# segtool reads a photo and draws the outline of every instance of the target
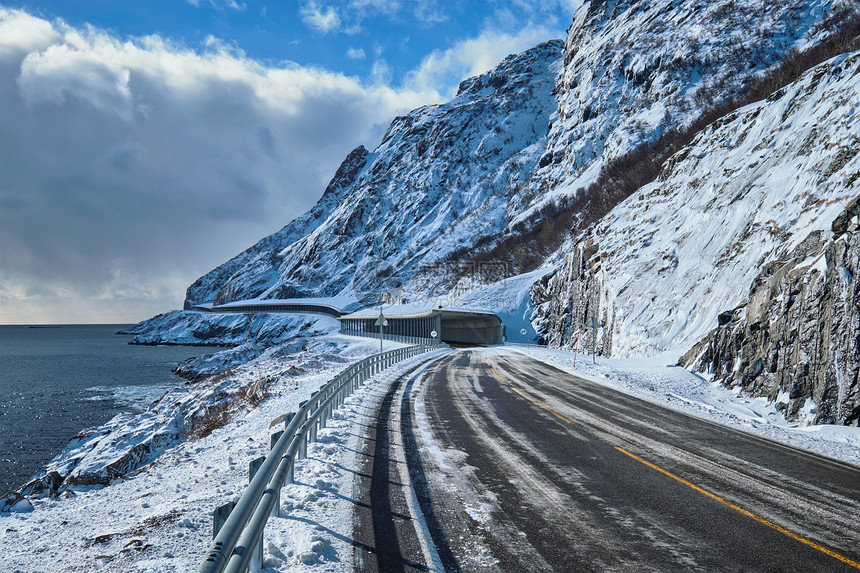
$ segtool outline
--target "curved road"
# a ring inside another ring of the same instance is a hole
[[[516,352],[499,349],[456,351],[402,376],[385,398],[367,454],[368,466],[364,480],[366,509],[358,513],[356,563],[361,571],[442,570],[455,571],[860,571],[860,469],[667,409],[587,381]]]

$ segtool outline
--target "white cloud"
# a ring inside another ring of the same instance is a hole
[[[243,2],[239,2],[236,0],[202,0],[184,0],[189,4],[196,8],[200,7],[201,3],[217,9],[229,8],[238,11],[246,11],[247,5]]]
[[[11,10],[0,7],[0,57],[12,56],[16,53],[24,53],[51,45],[59,38],[59,34],[50,23],[42,19],[31,16],[26,13]]]
[[[362,60],[366,59],[366,55],[363,49],[361,48],[356,49],[356,48],[351,47],[347,50],[346,54],[349,59],[356,60]]]
[[[492,29],[485,30],[477,37],[459,41],[446,50],[435,50],[424,58],[418,68],[407,74],[405,85],[412,90],[422,92],[437,91],[448,97],[453,95],[458,85],[463,79],[489,71],[509,54],[517,53],[557,36],[553,31],[541,25],[526,25],[513,34]]]
[[[290,221],[313,204],[342,159],[357,144],[375,145],[391,118],[427,102],[438,94],[371,84],[321,69],[296,66],[268,67],[247,58],[230,46],[213,40],[201,53],[154,36],[123,42],[100,30],[76,30],[58,22],[50,23],[19,11],[1,10],[0,15],[0,262],[0,322],[87,321],[130,321],[180,306],[184,288],[199,276]],[[32,30],[34,34],[3,34],[3,30]],[[290,143],[286,146],[267,124]],[[289,148],[298,150],[312,169]]]
[[[584,0],[558,0],[559,4],[563,9],[568,10],[572,14],[576,12],[580,8],[584,2]]]
[[[324,34],[337,31],[340,28],[341,20],[340,16],[335,8],[331,6],[320,7],[316,1],[312,1],[302,7],[299,12],[302,20],[305,24],[316,31]]]
[[[18,85],[22,98],[30,109],[44,103],[61,106],[71,97],[88,103],[100,111],[113,113],[129,122],[133,120],[133,98],[128,84],[130,76],[129,70],[118,61],[107,59],[97,52],[80,50],[67,44],[51,46],[42,52],[32,52],[25,57],[21,65]]]
[[[447,14],[443,9],[439,7],[437,0],[418,0],[415,4],[415,16],[421,24],[429,25],[436,24],[447,21],[449,18]]]
[[[373,64],[370,76],[372,83],[376,85],[385,85],[391,82],[392,76],[392,72],[388,63],[382,59],[376,59]]]
[[[372,10],[388,15],[396,14],[400,10],[402,3],[398,0],[350,0],[349,5],[353,10],[368,12]]]

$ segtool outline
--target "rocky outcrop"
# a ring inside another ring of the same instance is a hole
[[[297,314],[270,314],[210,313],[190,311],[172,311],[142,322],[121,333],[135,335],[129,343],[146,345],[175,344],[213,346],[234,346],[258,343],[263,347],[274,345],[289,339],[299,334],[307,336],[337,328],[337,322],[331,318]]]
[[[741,387],[747,395],[768,397],[791,420],[860,426],[860,280],[860,230],[858,226],[859,196],[834,220],[831,233],[821,231],[813,233],[795,249],[790,258],[768,262],[753,283],[747,300],[743,305],[719,315],[719,326],[682,358],[681,365],[705,373],[729,387]]]
[[[540,301],[535,310],[535,318],[532,323],[537,332],[541,333],[540,342],[558,348],[573,348],[578,344],[581,349],[595,349],[598,354],[608,356],[612,353],[612,336],[616,319],[614,302],[602,281],[603,271],[598,247],[591,233],[585,233],[565,256],[563,262],[557,270],[544,276],[531,287],[530,294],[533,301]]]

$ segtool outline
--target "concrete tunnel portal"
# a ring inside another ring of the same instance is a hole
[[[505,333],[501,318],[493,313],[461,309],[415,307],[406,303],[406,305],[382,306],[382,313],[388,325],[383,327],[383,338],[408,343],[425,343],[434,340],[432,333],[436,333],[435,340],[450,344],[465,345],[484,345],[501,344]],[[380,312],[379,307],[373,307],[339,317],[342,334],[379,338],[379,327],[377,323]]]

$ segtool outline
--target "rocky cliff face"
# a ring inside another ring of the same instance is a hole
[[[462,82],[457,96],[449,103],[422,107],[394,120],[378,147],[369,153],[361,147],[350,154],[313,210],[194,283],[187,291],[186,307],[208,301],[333,295],[343,292],[352,293],[360,300],[375,301],[378,293],[401,286],[422,269],[430,268],[450,252],[501,230],[522,207],[521,189],[544,149],[550,114],[557,108],[552,94],[562,55],[562,41],[551,41],[518,55],[510,56],[491,72]]]
[[[602,267],[598,246],[592,236],[586,234],[564,254],[564,258],[557,270],[542,277],[532,286],[530,294],[533,301],[540,301],[532,321],[536,331],[541,334],[541,342],[557,348],[574,348],[593,349],[602,356],[612,356],[612,336],[615,330],[616,314],[613,300],[607,297],[612,293],[604,287],[605,272]]]
[[[817,423],[860,425],[860,282],[856,281],[860,270],[860,198],[856,198],[834,222],[832,232],[818,231],[808,236],[787,259],[774,260],[766,265],[753,283],[746,301],[720,315],[720,325],[680,360],[683,366],[708,374],[728,387],[739,387],[748,395],[768,397],[789,419]]]
[[[837,26],[829,20],[853,5],[845,0],[789,0],[771,4],[757,0],[657,0],[646,2],[635,0],[593,0],[584,4],[577,12],[566,41],[564,67],[557,86],[559,106],[549,132],[547,145],[532,183],[531,193],[535,196],[535,209],[562,196],[571,196],[597,179],[602,166],[645,143],[653,142],[671,130],[683,129],[708,109],[731,100],[765,70],[780,62],[792,50],[802,49],[817,42]]]
[[[571,335],[584,326],[582,319],[600,301],[598,316],[605,321],[613,356],[647,356],[669,350],[690,348],[716,326],[719,313],[737,307],[748,296],[750,285],[769,261],[786,259],[811,232],[830,229],[831,223],[860,192],[860,135],[857,131],[860,109],[860,52],[839,56],[807,72],[797,81],[771,95],[767,100],[739,109],[709,126],[689,145],[667,161],[658,180],[643,187],[609,213],[602,221],[563,246],[556,256],[556,270],[536,284],[531,294],[537,308],[535,322],[545,339],[556,345],[570,345]]]

